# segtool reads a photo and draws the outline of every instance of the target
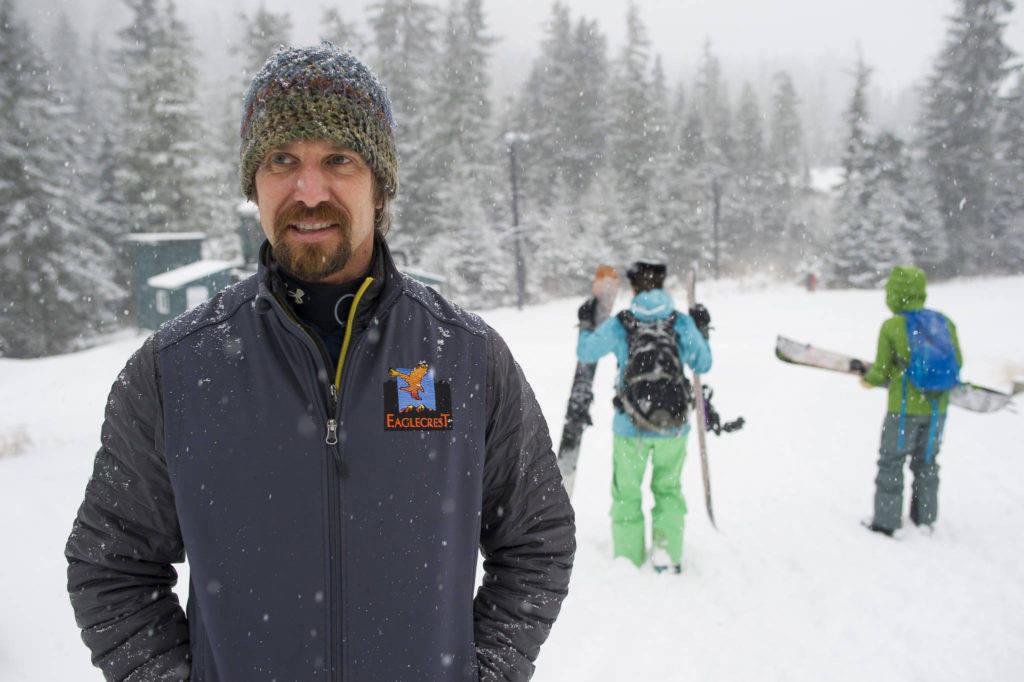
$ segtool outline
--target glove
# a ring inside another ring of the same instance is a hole
[[[595,316],[598,302],[596,297],[591,297],[584,302],[578,309],[579,326],[581,330],[592,331],[595,329]]]
[[[697,302],[696,304],[688,310],[690,316],[693,320],[698,330],[706,340],[709,338],[709,333],[711,317],[709,312],[705,306]]]
[[[849,364],[849,368],[851,372],[854,372],[862,376],[867,372],[867,368],[864,363],[860,360],[856,359],[852,359]]]

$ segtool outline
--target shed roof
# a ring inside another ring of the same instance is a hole
[[[194,281],[235,267],[236,263],[230,261],[216,260],[201,260],[149,278],[146,283],[153,288],[166,289],[178,289]]]
[[[206,236],[203,232],[163,232],[161,233],[134,233],[122,236],[123,241],[152,243],[150,242],[180,241],[204,240]]]

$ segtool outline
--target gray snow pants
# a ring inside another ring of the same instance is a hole
[[[903,484],[903,469],[907,454],[911,456],[910,466],[913,476],[910,517],[915,524],[933,524],[937,516],[937,493],[939,483],[937,457],[940,447],[944,414],[939,415],[938,434],[932,449],[931,462],[925,462],[931,416],[906,415],[904,447],[899,449],[899,434],[900,414],[888,412],[883,423],[874,502],[874,525],[893,530],[900,528],[902,524]]]

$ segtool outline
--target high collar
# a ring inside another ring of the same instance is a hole
[[[373,256],[368,274],[373,280],[361,297],[353,323],[353,332],[358,333],[364,330],[377,313],[390,305],[401,289],[401,276],[396,267],[386,242],[381,237],[375,237]],[[273,256],[269,241],[265,240],[260,249],[257,274],[258,278],[257,300],[271,305],[275,301],[291,310],[284,285],[278,271],[280,267]],[[262,307],[270,309],[262,303]]]

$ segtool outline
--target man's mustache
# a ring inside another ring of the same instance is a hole
[[[344,230],[349,226],[350,220],[349,214],[345,208],[325,201],[320,203],[312,208],[300,203],[292,203],[276,215],[274,223],[275,234],[279,234],[292,225],[301,222],[314,222],[337,223]]]

